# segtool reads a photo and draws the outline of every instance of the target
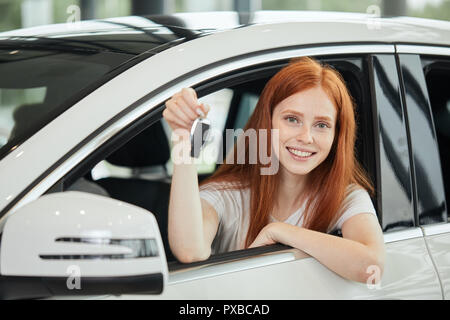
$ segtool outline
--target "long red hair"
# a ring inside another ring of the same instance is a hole
[[[339,210],[346,195],[347,187],[353,183],[362,187],[373,194],[373,187],[367,175],[356,159],[354,150],[356,135],[356,126],[353,101],[340,74],[331,67],[323,65],[308,56],[293,60],[270,79],[264,88],[254,111],[243,130],[255,129],[259,140],[259,129],[267,129],[268,135],[267,146],[258,146],[258,148],[264,147],[271,154],[271,144],[270,129],[272,129],[272,117],[275,106],[288,97],[304,90],[319,86],[325,91],[337,109],[337,117],[334,142],[327,158],[316,168],[310,172],[305,193],[301,199],[307,199],[305,210],[303,227],[322,232],[329,232],[332,225],[338,218]],[[251,244],[265,225],[269,223],[269,218],[275,204],[279,182],[279,172],[273,175],[261,175],[261,168],[269,167],[270,163],[265,165],[260,163],[259,158],[256,164],[251,164],[249,160],[249,141],[245,138],[245,154],[246,160],[243,164],[227,161],[220,166],[212,176],[202,181],[201,186],[214,182],[220,182],[223,189],[237,189],[250,188],[250,212],[249,227],[245,242],[245,248]],[[233,154],[237,156],[237,144],[234,144]]]

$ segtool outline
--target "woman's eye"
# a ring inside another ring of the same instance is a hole
[[[286,118],[285,116],[285,120],[286,120],[291,123],[296,123],[298,122],[297,118],[291,116],[287,116]]]
[[[318,123],[317,125],[320,129],[324,129],[330,127],[325,123]]]

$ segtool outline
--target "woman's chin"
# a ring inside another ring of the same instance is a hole
[[[309,166],[299,165],[294,165],[288,164],[286,165],[282,165],[282,167],[290,173],[294,175],[303,175],[305,176],[311,172],[314,168],[313,168]]]

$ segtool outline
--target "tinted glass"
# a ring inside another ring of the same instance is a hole
[[[4,47],[0,46],[0,158],[4,157],[9,151],[24,141],[66,109],[74,102],[73,98],[83,89],[94,83],[118,65],[129,59],[130,55],[106,52],[52,49],[13,47]]]
[[[136,63],[176,44],[196,37],[200,33],[176,27],[180,22],[174,18],[167,21],[171,26],[162,26],[145,17],[125,17],[114,19],[85,21],[75,24],[62,24],[0,33],[0,158],[4,157],[7,153],[90,92],[103,83]]]
[[[426,81],[433,119],[435,121],[428,120],[431,125],[434,121],[435,132],[429,124],[426,128],[430,128],[429,138],[429,144],[434,148],[433,152],[429,155],[431,164],[427,167],[427,179],[422,182],[424,184],[423,188],[428,187],[430,195],[428,202],[432,204],[422,214],[421,223],[428,223],[448,221],[448,206],[450,199],[450,92],[447,87],[450,82],[450,59],[442,57],[423,57],[422,62],[424,69],[425,81],[421,72],[419,78],[426,97],[426,92],[424,83]],[[429,108],[424,108],[424,112],[429,116],[430,115]],[[414,62],[417,66],[419,58],[415,56]],[[436,158],[439,153],[440,159]]]
[[[382,225],[383,231],[392,231],[414,226],[415,222],[414,215],[411,169],[405,120],[400,92],[400,86],[395,57],[391,55],[375,55],[373,59],[373,80],[376,103],[376,124],[378,133],[379,145],[378,165],[380,175],[378,183],[378,203],[382,213]]]

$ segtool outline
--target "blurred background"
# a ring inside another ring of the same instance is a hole
[[[26,27],[55,23],[74,22],[69,19],[86,20],[133,15],[166,14],[181,12],[224,11],[230,11],[249,12],[261,10],[304,10],[327,11],[358,12],[386,16],[408,16],[446,20],[450,20],[450,0],[208,0],[76,0],[0,0],[0,32]]]

